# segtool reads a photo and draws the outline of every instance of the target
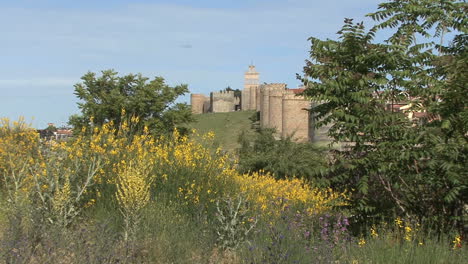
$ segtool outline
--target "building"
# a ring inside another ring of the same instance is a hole
[[[321,139],[323,139],[323,131],[316,131],[313,126],[313,120],[308,111],[312,107],[312,102],[299,95],[304,89],[287,89],[286,84],[282,83],[260,84],[260,75],[257,71],[254,65],[250,65],[244,75],[244,87],[239,98],[235,96],[233,91],[212,92],[209,97],[202,94],[191,94],[191,101],[192,113],[197,114],[201,114],[211,112],[230,112],[238,109],[258,111],[260,118],[260,126],[263,128],[274,128],[278,136],[286,137],[290,136],[295,140],[301,142],[318,140],[317,136],[322,135]]]

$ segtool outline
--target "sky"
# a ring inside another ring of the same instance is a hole
[[[78,100],[74,94],[74,86],[87,71],[98,72],[112,68],[121,74],[140,73],[147,77],[163,76],[169,85],[187,84],[191,93],[208,93],[229,87],[243,89],[243,74],[252,62],[260,74],[260,81],[270,83],[286,83],[289,88],[297,88],[300,84],[295,73],[301,74],[310,50],[309,37],[336,39],[336,32],[342,27],[344,18],[351,18],[371,25],[371,21],[364,15],[376,11],[381,0],[330,0],[326,1],[308,0],[174,0],[170,1],[128,0],[21,0],[0,1],[0,116],[16,120],[22,115],[34,128],[45,128],[49,122],[62,126],[66,124],[70,115],[79,113]],[[177,100],[189,103],[189,93]]]

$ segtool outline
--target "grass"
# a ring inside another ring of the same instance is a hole
[[[234,154],[236,149],[240,147],[238,140],[239,135],[244,131],[254,136],[256,130],[252,127],[252,122],[249,118],[256,112],[252,111],[236,111],[238,112],[216,113],[211,113],[195,115],[195,122],[192,123],[190,128],[195,129],[201,134],[213,131],[215,134],[215,140],[214,142],[216,147],[220,146],[229,153]],[[318,140],[313,143],[320,147],[329,147],[330,141],[324,134],[325,133],[323,129],[319,129],[318,134]],[[332,148],[341,148],[336,143]]]
[[[192,124],[191,128],[196,130],[201,134],[213,131],[215,134],[214,144],[218,146],[222,146],[223,150],[232,153],[239,147],[238,138],[241,132],[244,131],[253,135],[255,131],[252,127],[252,122],[249,118],[255,113],[252,111],[236,111],[238,112],[216,113],[211,113],[195,115],[196,121]]]
[[[348,228],[354,219],[346,217],[347,211],[339,207],[320,208],[315,201],[308,203],[304,197],[316,196],[316,192],[305,192],[301,184],[296,184],[291,180],[276,181],[267,177],[241,177],[225,155],[213,152],[194,140],[183,137],[166,138],[167,142],[140,135],[129,139],[124,132],[116,136],[113,130],[102,128],[103,134],[77,136],[74,140],[55,145],[55,149],[46,155],[41,155],[49,147],[24,134],[37,132],[30,129],[0,141],[0,167],[0,184],[0,263],[204,263],[208,264],[319,263],[461,263],[468,258],[466,244],[456,244],[455,234],[442,234],[441,239],[420,232],[417,227],[409,228],[411,223],[400,220],[375,227],[374,235],[355,235]],[[91,187],[87,186],[87,196],[78,196],[81,181],[85,181],[95,163],[96,155],[105,164]],[[239,131],[229,127],[234,115],[243,121],[242,114],[248,121],[248,112],[217,114],[219,129],[227,129],[231,134],[230,143]],[[141,209],[135,209],[133,219],[122,212],[125,204],[133,205],[145,194],[146,184],[150,184],[151,196]],[[121,176],[129,179],[123,195],[116,196],[117,185],[122,183]],[[244,203],[218,203],[236,197],[249,199]],[[214,115],[205,115],[205,131],[211,130],[214,124],[206,120]],[[136,176],[153,177],[154,182],[133,180]],[[68,214],[70,207],[83,209],[79,215]],[[138,165],[143,171],[130,170],[132,175],[120,172]],[[316,201],[324,201],[329,196],[317,193]],[[20,162],[5,162],[13,160],[28,160],[24,164]],[[133,225],[125,225],[126,219],[131,219]],[[209,145],[211,136],[202,138]],[[69,219],[67,226],[60,219]],[[134,163],[138,159],[148,163]],[[123,202],[117,197],[128,197]],[[216,139],[221,143],[223,137]],[[16,186],[25,187],[18,190]]]

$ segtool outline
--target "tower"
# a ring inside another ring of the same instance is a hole
[[[249,65],[249,69],[248,70],[244,75],[245,79],[244,88],[242,95],[242,109],[245,110],[256,110],[256,106],[257,98],[256,100],[257,91],[259,83],[259,74],[256,70],[254,65]]]

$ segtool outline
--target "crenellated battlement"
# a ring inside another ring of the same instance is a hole
[[[210,95],[214,100],[225,100],[234,101],[234,96],[235,98],[234,91],[220,91],[218,92],[211,92]]]
[[[315,136],[318,135],[313,125],[313,119],[308,110],[312,107],[312,102],[304,96],[300,95],[305,89],[301,87],[294,89],[288,89],[286,83],[269,83],[259,84],[259,74],[253,65],[249,65],[249,69],[244,73],[244,89],[242,90],[240,98],[235,96],[233,91],[222,91],[210,93],[208,104],[210,112],[228,112],[236,110],[239,106],[243,110],[255,110],[260,113],[260,126],[263,128],[275,128],[278,136],[286,137],[291,135],[296,140],[301,142],[314,140]],[[191,98],[192,100],[192,109],[203,102],[205,110],[207,102],[207,97],[203,95],[193,94]],[[326,135],[326,131],[319,132]]]
[[[266,84],[266,86],[270,88],[272,90],[286,90],[286,86],[288,86],[284,83],[269,83],[271,84]]]

